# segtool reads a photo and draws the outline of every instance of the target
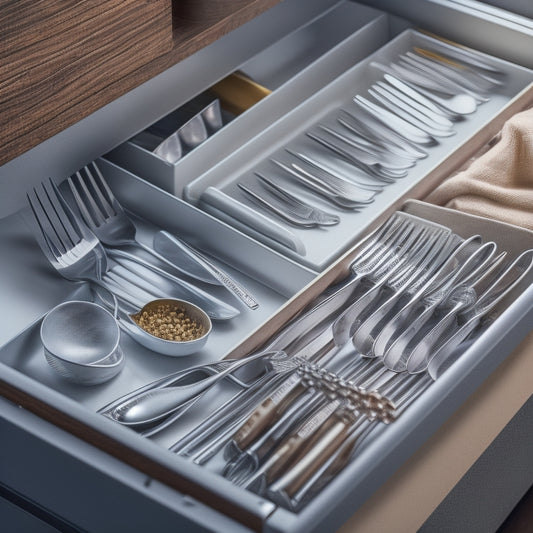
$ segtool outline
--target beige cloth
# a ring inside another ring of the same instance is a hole
[[[505,123],[498,141],[495,145],[474,161],[469,167],[446,180],[424,199],[435,204],[517,225],[533,230],[533,108],[516,114]]]

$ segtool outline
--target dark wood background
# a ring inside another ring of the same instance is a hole
[[[85,2],[74,0],[1,0],[0,8],[0,166],[107,104],[276,4],[279,0],[104,0]]]

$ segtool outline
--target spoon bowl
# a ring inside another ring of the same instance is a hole
[[[170,356],[184,356],[189,355],[198,351],[205,345],[212,330],[212,324],[210,318],[201,308],[187,301],[175,299],[157,299],[149,302],[139,311],[136,313],[127,314],[121,322],[127,331],[137,342],[153,351]],[[149,332],[140,325],[137,321],[142,314],[155,312],[162,306],[167,306],[180,309],[190,320],[196,322],[202,331],[202,334],[195,338],[190,340],[167,340]]]

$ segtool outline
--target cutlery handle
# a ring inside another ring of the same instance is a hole
[[[264,469],[264,473],[267,483],[270,484],[276,479],[281,476],[282,472],[295,458],[303,456],[306,450],[311,448],[319,437],[332,423],[331,416],[341,403],[337,400],[327,404],[301,425],[297,431],[284,439],[274,452],[265,465]]]
[[[235,199],[214,187],[208,187],[201,195],[201,201],[208,205],[229,216],[243,225],[243,230],[249,234],[253,230],[254,237],[258,234],[278,243],[301,255],[306,255],[306,249],[302,240],[290,231],[269,218],[248,207]]]
[[[243,287],[240,285],[227,273],[184,242],[165,231],[160,231],[154,237],[154,246],[158,252],[168,259],[178,254],[182,257],[190,259],[210,276],[229,290],[251,309],[256,309],[260,306],[251,294]],[[191,276],[191,269],[183,270]],[[179,261],[171,261],[173,264]]]
[[[350,427],[350,423],[345,420],[340,419],[331,424],[327,424],[312,440],[313,447],[305,448],[292,466],[284,475],[271,485],[269,492],[275,499],[279,499],[280,495],[284,499],[290,500],[335,452],[342,444],[348,436]]]
[[[299,375],[294,374],[283,382],[275,392],[260,403],[248,417],[234,435],[232,440],[239,450],[245,450],[262,432],[262,431],[276,420],[282,410],[284,405],[286,405],[300,394],[305,389],[301,384],[301,379]]]

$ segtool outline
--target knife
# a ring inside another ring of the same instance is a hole
[[[269,245],[273,241],[301,255],[306,255],[306,249],[302,240],[292,232],[268,217],[261,214],[235,199],[214,187],[208,187],[202,194],[200,199],[209,211],[209,207],[215,208],[218,212],[231,217],[231,220],[224,220],[231,224],[234,220],[241,224],[237,227],[249,235],[262,241],[268,240]]]
[[[256,309],[260,306],[253,296],[250,295],[249,291],[237,283],[230,275],[180,239],[161,229],[154,235],[153,246],[156,251],[176,265],[180,270],[193,277],[209,283],[221,285],[231,292],[251,309]]]

